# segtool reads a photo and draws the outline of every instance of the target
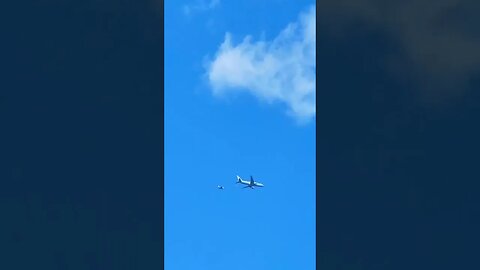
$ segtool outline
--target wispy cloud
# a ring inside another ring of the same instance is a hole
[[[184,5],[183,8],[184,14],[188,16],[194,12],[200,12],[210,10],[215,8],[220,2],[220,0],[196,0],[196,1],[190,4]]]
[[[289,114],[301,122],[306,122],[315,116],[315,46],[316,38],[315,29],[316,25],[315,14],[315,5],[299,16],[298,21],[288,24],[277,37],[270,41],[261,40],[254,42],[251,36],[245,37],[241,43],[234,46],[231,33],[226,33],[224,42],[222,43],[213,60],[207,63],[207,75],[213,94],[217,96],[226,95],[235,91],[249,92],[261,100],[271,103],[276,102],[281,102],[287,105]]]

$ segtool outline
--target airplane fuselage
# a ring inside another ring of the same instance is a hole
[[[243,184],[249,186],[259,187],[263,187],[265,186],[261,183],[253,181],[255,182],[252,185],[249,181],[245,181],[243,180],[238,183]]]
[[[237,177],[237,183],[239,183],[245,185],[247,186],[245,187],[251,187],[249,188],[258,187],[264,187],[264,184],[263,184],[259,182],[253,181],[253,178],[249,181],[241,179],[238,175]]]

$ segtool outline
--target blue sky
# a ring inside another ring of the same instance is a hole
[[[315,269],[315,102],[315,47],[313,1],[229,1],[192,1],[165,1],[165,270],[200,269]],[[267,186],[263,189],[251,190],[242,189],[235,184],[237,174],[247,179],[250,175]],[[225,186],[223,192],[215,188],[219,184]]]

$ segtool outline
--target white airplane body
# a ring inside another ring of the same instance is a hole
[[[237,182],[235,183],[239,184],[238,183],[246,185],[246,186],[242,188],[251,188],[253,189],[255,187],[264,187],[264,184],[263,184],[259,182],[254,181],[252,176],[250,177],[250,181],[244,180],[239,176],[237,174]]]

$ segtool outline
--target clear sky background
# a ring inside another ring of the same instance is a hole
[[[258,1],[165,1],[165,270],[199,269],[315,269],[315,14],[313,1]],[[235,184],[237,174],[246,179],[251,176],[266,185],[261,189],[243,189]],[[216,185],[223,185],[225,190],[217,190]]]

